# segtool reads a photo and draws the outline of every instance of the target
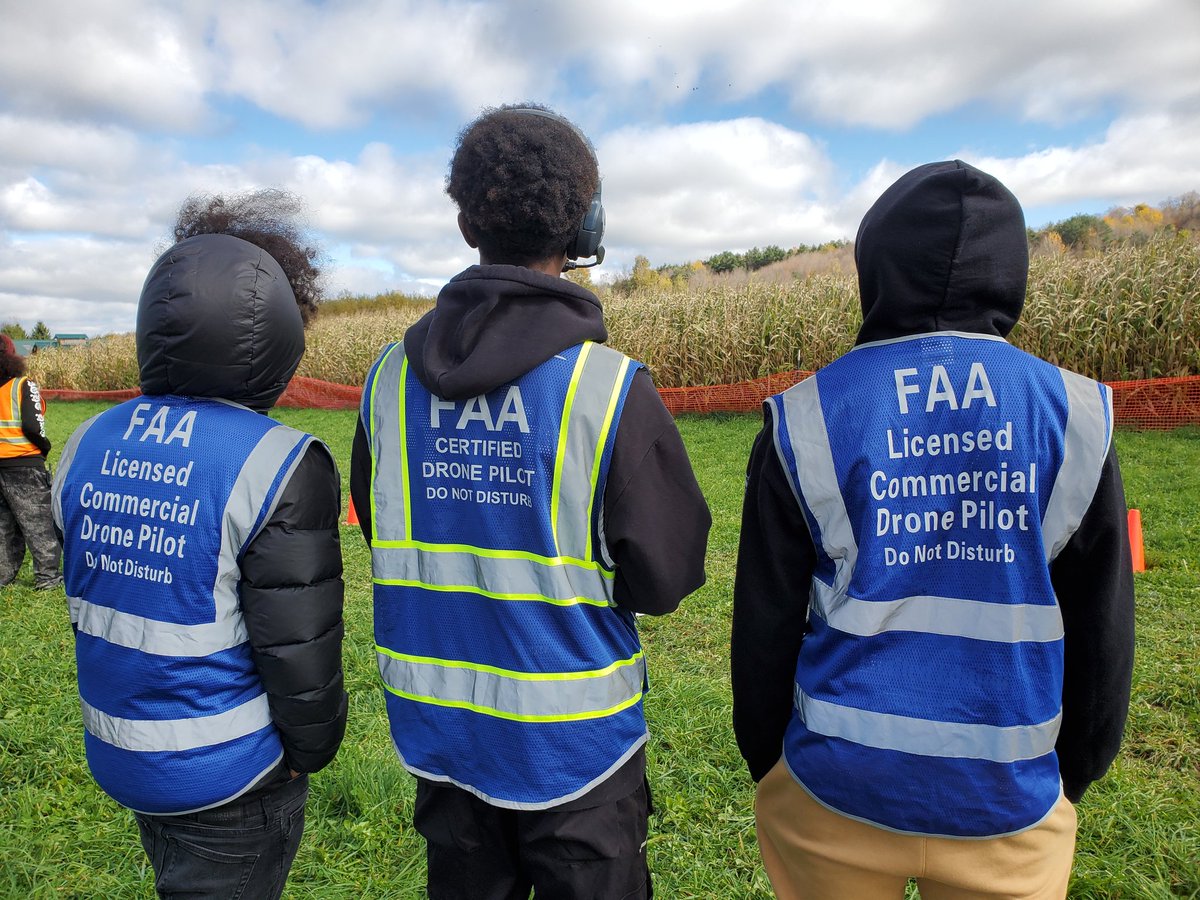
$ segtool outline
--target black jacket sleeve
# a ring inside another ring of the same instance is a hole
[[[774,447],[770,417],[753,444],[748,465],[734,592],[731,656],[734,732],[752,778],[757,782],[775,765],[782,753],[784,734],[791,715],[795,667],[807,624],[810,583],[817,560],[810,533]]]
[[[1127,525],[1127,510],[1115,444],[1107,456],[1095,497],[1078,530],[1051,565],[1051,577],[1063,620],[1065,655],[1062,719],[1056,746],[1065,795],[1077,803],[1090,783],[1103,775],[1118,752],[1129,707],[1134,648],[1134,588]]]
[[[674,611],[685,597],[705,583],[704,559],[712,520],[675,422],[665,407],[648,372],[641,368],[632,380],[617,431],[603,501],[603,537],[616,570],[613,599],[622,609],[659,616]]]
[[[350,480],[351,501],[354,506],[364,538],[369,547],[373,532],[372,528],[370,499],[371,463],[370,448],[364,426],[359,416],[352,445]]]
[[[659,615],[674,611],[685,596],[705,584],[704,561],[711,516],[674,421],[664,406],[647,371],[639,370],[631,383],[615,440],[603,504],[603,529],[605,542],[616,568],[614,599],[617,605],[634,612]],[[364,537],[369,544],[372,532],[369,501],[371,461],[366,433],[360,418],[356,429],[351,458],[351,493]]]
[[[51,449],[51,443],[45,432],[45,422],[41,404],[40,390],[34,381],[26,379],[21,388],[20,402],[22,429],[27,439],[42,452],[43,456],[48,456]]]
[[[282,739],[287,767],[299,772],[315,772],[333,760],[345,732],[348,699],[344,688],[341,652],[344,630],[342,564],[339,539],[340,481],[334,461],[323,444],[311,444],[285,487],[276,510],[246,551],[242,561],[241,604],[255,663],[268,696],[272,717]]]

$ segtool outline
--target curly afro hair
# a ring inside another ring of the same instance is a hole
[[[305,326],[315,317],[322,294],[320,261],[322,252],[309,241],[298,223],[303,214],[303,204],[296,196],[281,190],[263,189],[229,197],[206,195],[194,195],[186,200],[179,211],[173,233],[176,242],[202,234],[226,234],[242,239],[266,251],[282,268],[294,294]]]
[[[580,131],[545,107],[535,104],[516,104],[487,110],[460,133],[446,181],[446,190],[474,232],[481,250],[492,261],[519,265],[551,259],[571,246],[601,179],[595,155]],[[529,115],[520,109],[537,109],[552,115]]]

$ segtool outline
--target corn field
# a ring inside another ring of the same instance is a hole
[[[1128,244],[1091,255],[1048,254],[1033,257],[1024,313],[1010,339],[1019,347],[1062,366],[1105,381],[1200,374],[1200,242],[1185,233],[1167,233],[1139,246]],[[642,289],[627,296],[602,293],[611,345],[646,363],[662,387],[729,383],[793,369],[817,369],[851,347],[861,320],[855,275],[836,271],[815,274],[786,283],[710,281],[702,287]],[[351,311],[319,317],[307,334],[308,349],[298,374],[338,383],[360,385],[383,344],[401,338],[403,331],[433,305],[427,302],[385,303],[376,311],[365,301]],[[133,335],[115,335],[75,347],[43,351],[30,361],[30,374],[44,387],[99,391],[137,386],[137,371]]]

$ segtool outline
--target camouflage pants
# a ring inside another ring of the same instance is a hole
[[[51,483],[47,470],[43,467],[12,466],[0,468],[0,586],[13,582],[22,561],[27,544],[33,559],[34,587],[42,589],[54,587],[62,582],[60,572],[61,546],[53,526],[50,495]]]

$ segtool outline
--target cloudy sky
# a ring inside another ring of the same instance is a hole
[[[742,0],[564,2],[453,0],[104,0],[0,0],[0,320],[94,334],[133,329],[137,292],[183,198],[190,194],[280,186],[303,197],[330,259],[329,293],[430,290],[474,260],[454,226],[455,211],[442,188],[457,131],[487,105],[530,100],[545,103],[579,123],[597,147],[604,181],[608,259],[597,275],[626,272],[639,252],[657,266],[770,244],[791,246],[853,236],[862,213],[886,185],[914,164],[957,156],[995,173],[1017,194],[1032,226],[1139,202],[1155,203],[1200,188],[1200,4],[1194,0],[908,0]]]

